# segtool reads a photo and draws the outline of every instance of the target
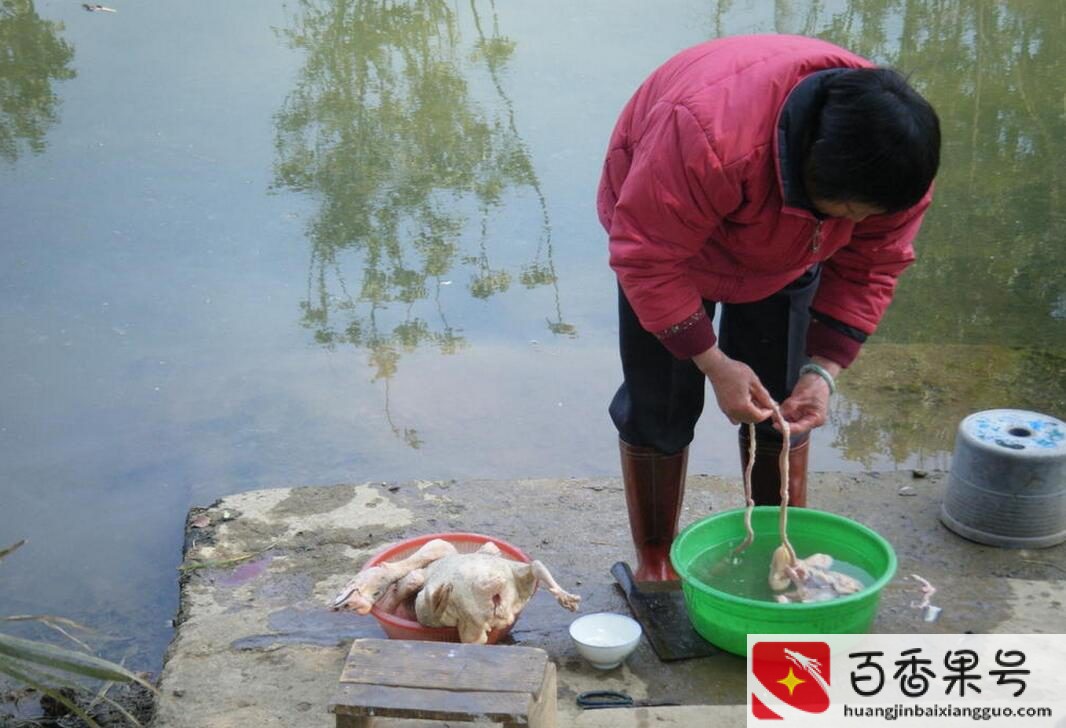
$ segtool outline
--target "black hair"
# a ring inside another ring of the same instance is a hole
[[[862,202],[890,212],[897,212],[913,206],[925,195],[938,170],[940,153],[940,128],[936,110],[896,71],[884,67],[843,71],[826,81],[824,102],[806,156],[806,175],[809,198],[841,202]]]

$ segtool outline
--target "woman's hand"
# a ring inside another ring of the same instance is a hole
[[[790,435],[803,434],[824,424],[827,418],[828,404],[831,392],[828,384],[820,375],[810,372],[800,377],[790,396],[781,404],[782,416],[790,423]],[[840,371],[840,365],[816,356],[813,361],[826,369],[834,379]],[[780,429],[776,422],[775,429]]]
[[[712,348],[694,357],[693,362],[708,377],[715,392],[718,406],[732,424],[761,422],[772,415],[772,399],[754,371],[744,363],[729,358],[716,347]]]

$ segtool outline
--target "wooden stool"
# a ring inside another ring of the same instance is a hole
[[[382,728],[392,721],[376,721],[377,718],[417,719],[438,721],[496,723],[506,728],[556,728],[556,669],[544,650],[526,647],[395,640],[357,639],[353,644],[343,669],[338,690],[328,709],[336,715],[336,728]]]

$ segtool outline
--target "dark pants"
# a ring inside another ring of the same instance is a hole
[[[609,410],[622,440],[631,445],[649,447],[664,453],[677,453],[692,441],[696,424],[703,410],[706,376],[689,360],[678,360],[650,333],[643,329],[624,294],[619,288],[619,335],[624,381],[613,398]],[[744,304],[723,304],[717,343],[725,354],[750,366],[777,403],[784,402],[797,381],[800,367],[806,362],[806,338],[810,317],[809,308],[820,281],[820,269],[816,266],[780,291],[762,300]],[[757,439],[781,441],[781,437],[768,419],[757,426]],[[709,318],[713,319],[716,302],[703,301]]]

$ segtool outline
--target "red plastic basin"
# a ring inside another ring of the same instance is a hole
[[[383,549],[368,560],[361,570],[366,570],[384,562],[396,561],[405,558],[433,539],[441,539],[452,543],[460,553],[474,553],[486,542],[492,542],[499,548],[505,558],[529,564],[531,559],[517,547],[505,541],[481,534],[458,532],[426,535],[404,540]],[[450,642],[461,642],[456,627],[427,627],[406,616],[386,612],[375,605],[370,611],[390,639],[399,639]],[[493,644],[511,632],[511,627],[489,631],[487,639],[487,644]]]

